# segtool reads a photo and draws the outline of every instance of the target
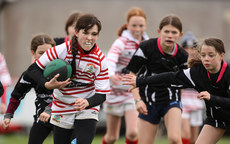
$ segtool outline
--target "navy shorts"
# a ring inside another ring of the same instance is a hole
[[[158,104],[150,105],[152,106],[147,105],[148,115],[139,114],[138,117],[149,122],[153,124],[159,124],[160,121],[163,116],[167,113],[170,108],[176,107],[182,110],[182,106],[181,101],[175,101],[165,104]]]

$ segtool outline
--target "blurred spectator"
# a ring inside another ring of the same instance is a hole
[[[4,90],[4,92],[1,98],[1,114],[4,114],[6,110],[7,94],[7,88],[11,83],[11,79],[8,69],[4,56],[1,52],[0,54],[0,80],[3,86]]]

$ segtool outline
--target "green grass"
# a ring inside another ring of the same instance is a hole
[[[7,134],[5,135],[1,135],[0,138],[0,144],[24,144],[28,143],[28,135],[22,134]],[[230,136],[226,136],[222,138],[217,144],[229,144],[230,142]],[[167,138],[163,137],[161,138],[157,138],[155,142],[157,144],[168,144]],[[99,134],[101,135],[96,135],[94,139],[92,144],[101,144],[101,140],[103,136],[103,135]],[[53,140],[52,138],[54,137],[50,136],[48,137],[47,138],[43,144],[53,144]],[[122,137],[115,143],[118,144],[124,144],[125,139],[126,138]]]

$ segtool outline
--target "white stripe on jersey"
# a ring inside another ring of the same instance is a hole
[[[195,88],[195,84],[191,78],[190,69],[191,68],[189,68],[184,70],[183,69],[184,73],[190,81]]]
[[[137,56],[144,57],[142,58],[147,59],[144,55],[144,54],[140,48],[139,48],[134,55]]]

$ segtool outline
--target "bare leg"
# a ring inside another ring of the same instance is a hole
[[[106,119],[107,117],[106,123],[107,127],[105,137],[104,137],[107,144],[114,144],[119,137],[121,122],[121,117],[115,116],[110,114],[106,114]]]
[[[196,143],[197,144],[216,144],[221,137],[222,137],[225,132],[225,130],[220,128],[216,128],[212,126],[208,125],[204,125],[204,126],[201,131],[200,135],[199,135],[197,140]]]
[[[137,140],[137,126],[138,112],[135,110],[128,110],[130,111],[126,111],[125,114],[126,130],[126,137],[130,140],[134,141]]]
[[[169,142],[171,144],[182,144],[181,137],[181,111],[180,109],[175,107],[176,108],[171,108],[167,113],[164,118],[165,122],[165,125],[167,130]]]
[[[158,126],[158,124],[152,124],[146,121],[139,118],[138,119],[138,137],[140,144],[152,144],[154,141],[156,134]]]

